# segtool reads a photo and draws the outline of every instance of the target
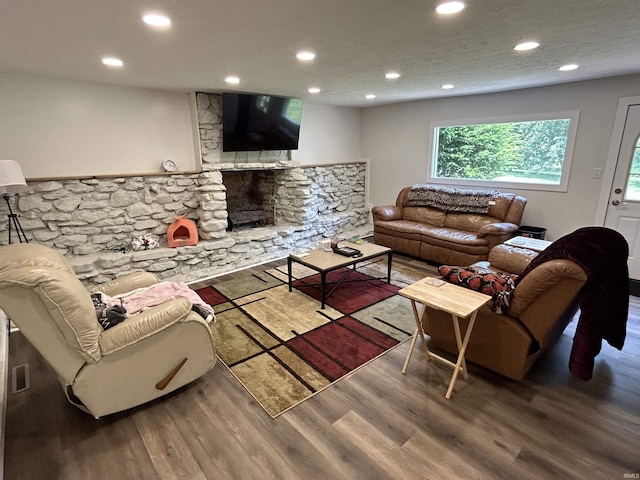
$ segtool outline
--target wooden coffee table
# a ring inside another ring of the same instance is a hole
[[[292,264],[296,262],[320,273],[321,281],[321,309],[325,308],[326,298],[348,278],[349,272],[337,283],[329,293],[326,292],[326,277],[329,272],[345,267],[352,266],[352,271],[356,271],[356,265],[361,262],[386,255],[387,257],[387,273],[386,282],[390,284],[390,280],[392,261],[392,251],[390,248],[370,243],[353,244],[349,242],[345,243],[350,247],[355,248],[361,251],[362,256],[358,257],[346,257],[333,252],[328,252],[323,249],[317,249],[306,252],[304,255],[298,254],[290,254],[287,260],[288,272],[288,282],[289,292],[292,292]]]
[[[478,311],[482,306],[491,300],[490,296],[440,280],[442,284],[438,286],[431,284],[440,279],[433,277],[428,277],[400,290],[399,294],[411,300],[414,315],[416,323],[416,329],[402,371],[405,375],[418,335],[420,336],[427,358],[432,358],[450,366],[454,369],[445,398],[450,399],[453,388],[460,371],[467,380],[468,375],[464,356],[473,328]],[[429,351],[425,338],[423,327],[426,316],[426,306],[451,314],[459,353],[455,364],[447,359]],[[460,333],[459,318],[470,318],[463,340]],[[422,304],[422,312],[418,314],[417,303]]]

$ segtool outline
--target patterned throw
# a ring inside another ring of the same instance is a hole
[[[411,186],[407,199],[407,206],[426,206],[435,208],[446,211],[453,212],[487,214],[491,205],[490,203],[500,192],[494,191],[464,188],[448,187],[440,185],[422,184],[416,184]]]
[[[319,274],[294,263],[294,290],[288,291],[286,266],[268,270],[258,274],[234,279],[196,290],[203,299],[214,307],[217,321],[213,328],[217,352],[220,359],[267,412],[272,418],[301,402],[408,339],[416,327],[409,299],[397,295],[397,291],[411,282],[403,282],[400,275],[392,274],[392,285],[373,277],[383,277],[387,266],[384,261],[384,268],[374,265],[363,265],[349,275],[328,299],[325,310],[320,308]],[[346,271],[343,269],[328,273],[328,292],[342,278]]]
[[[492,308],[499,314],[506,313],[509,307],[511,294],[515,288],[515,283],[518,279],[518,275],[494,271],[480,267],[468,266],[456,266],[442,265],[438,267],[438,271],[447,282],[486,294],[492,296],[494,303]]]

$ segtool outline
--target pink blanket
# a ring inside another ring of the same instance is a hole
[[[127,316],[133,315],[151,307],[159,305],[169,300],[177,298],[187,298],[192,304],[200,307],[209,312],[213,320],[214,314],[212,307],[205,303],[196,292],[189,288],[186,283],[168,282],[160,282],[149,287],[137,289],[123,294],[111,297],[103,294],[103,302],[108,306],[121,305],[125,308]]]

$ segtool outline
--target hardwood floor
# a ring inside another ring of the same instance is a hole
[[[428,362],[417,348],[406,375],[400,374],[409,341],[277,418],[272,420],[220,362],[204,377],[159,400],[137,408],[97,420],[68,404],[52,371],[20,334],[11,334],[9,367],[28,362],[31,370],[31,388],[8,398],[5,448],[5,479],[13,479],[284,479],[552,479],[623,479],[625,474],[638,475],[640,467],[640,299],[632,296],[627,338],[622,352],[604,344],[591,382],[581,382],[570,375],[567,365],[576,320],[571,323],[555,348],[538,361],[523,382],[515,382],[469,363],[470,380],[458,379],[451,401],[444,398],[451,369],[434,362]],[[396,255],[393,268],[418,279],[425,275],[425,263]]]

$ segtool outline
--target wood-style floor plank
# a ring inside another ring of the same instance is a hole
[[[334,428],[341,434],[369,456],[372,462],[380,466],[391,478],[400,480],[408,478],[420,478],[421,474],[420,467],[414,456],[409,452],[403,451],[399,445],[359,415],[356,411],[352,410],[333,424]]]
[[[167,396],[134,409],[97,420],[69,405],[52,371],[20,334],[10,336],[10,367],[27,362],[31,369],[32,388],[8,397],[5,450],[5,479],[92,479],[338,479],[551,479],[620,478],[640,472],[640,299],[632,296],[625,347],[621,352],[604,343],[591,382],[574,379],[567,369],[576,320],[571,323],[556,346],[540,358],[522,382],[515,382],[469,363],[469,380],[458,379],[451,400],[443,398],[452,371],[438,362],[428,361],[421,350],[417,348],[405,376],[400,373],[409,346],[408,341],[273,420],[220,362],[205,376]],[[394,270],[418,281],[434,269],[415,259],[394,255]],[[256,272],[283,264],[275,262],[254,268]],[[237,272],[213,281],[242,277],[245,272]]]

